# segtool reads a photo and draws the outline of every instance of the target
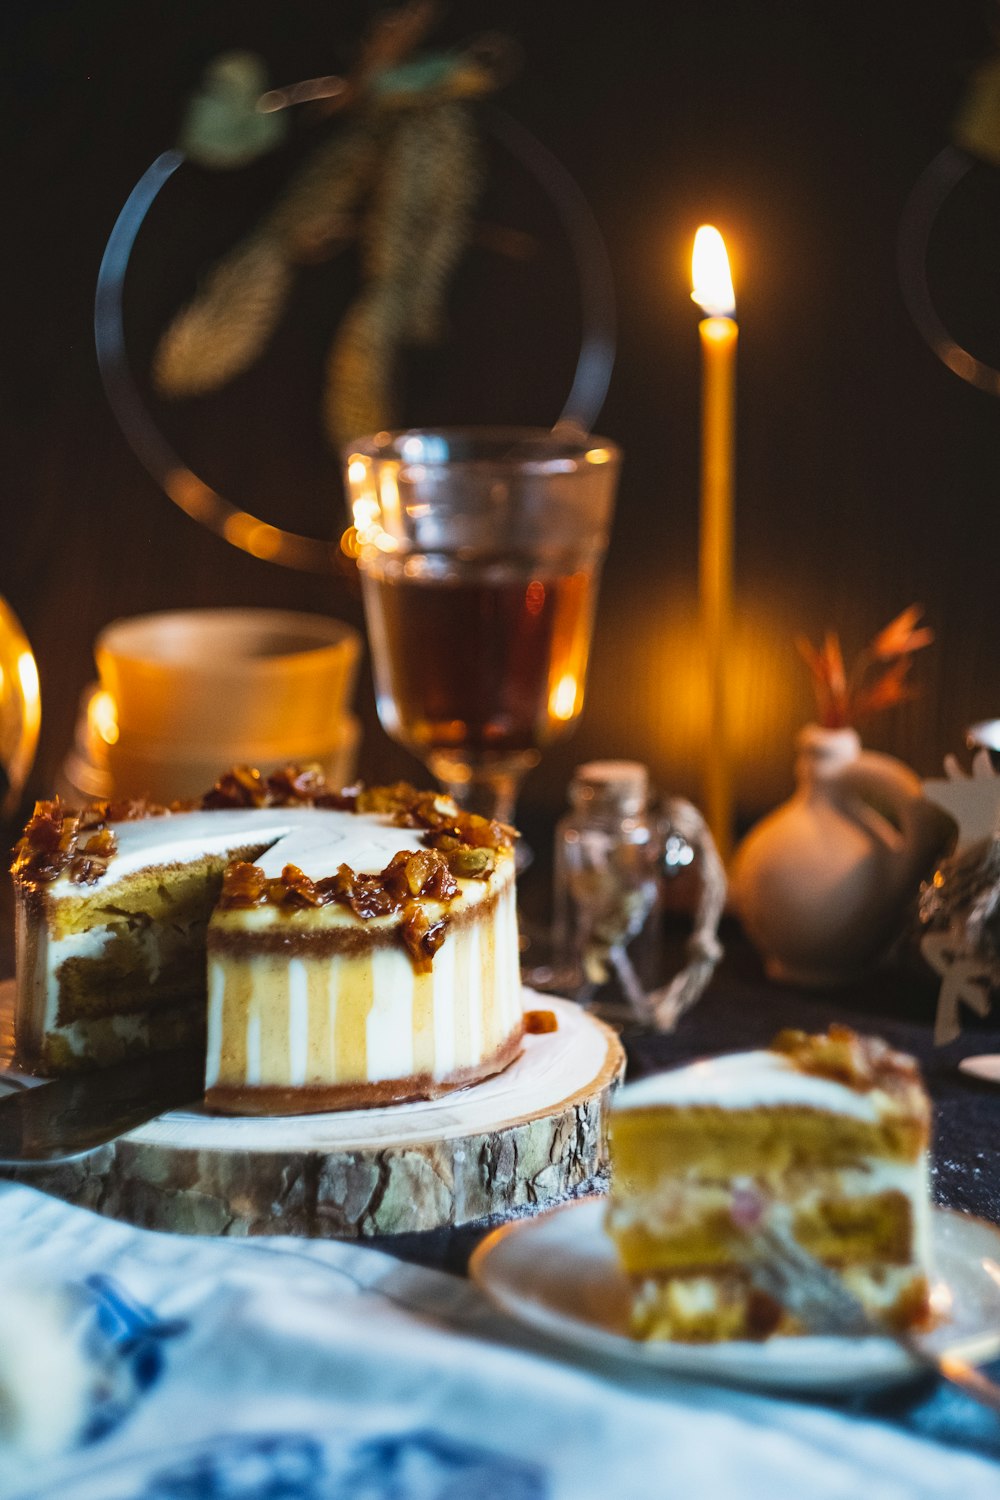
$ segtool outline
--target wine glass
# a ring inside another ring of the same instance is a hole
[[[422,759],[442,785],[464,809],[511,823],[521,781],[548,745],[569,731],[581,712],[599,574],[607,545],[621,456],[616,444],[580,433],[517,428],[467,428],[382,433],[352,443],[343,456],[372,657],[379,717],[388,734]]]

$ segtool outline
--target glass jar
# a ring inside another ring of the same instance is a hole
[[[650,803],[648,771],[643,764],[609,759],[579,766],[569,787],[570,809],[557,824],[555,855],[554,940],[559,988],[611,1019],[648,1019],[647,995],[656,984],[659,955],[659,895],[664,856],[663,829]]]

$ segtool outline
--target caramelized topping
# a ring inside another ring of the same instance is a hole
[[[33,814],[13,852],[12,875],[24,883],[53,881],[65,870],[73,883],[93,883],[102,877],[117,849],[117,841],[109,825],[167,813],[168,809],[143,799],[93,802],[80,811],[70,808],[58,798],[36,802]]]
[[[176,803],[170,809],[145,798],[96,801],[86,805],[79,813],[80,829],[98,828],[113,823],[138,821],[148,817],[165,815],[169,812],[182,810],[182,804]]]
[[[527,1010],[524,1014],[524,1025],[526,1034],[544,1034],[558,1031],[558,1021],[554,1011],[545,1009]]]
[[[286,865],[278,879],[268,879],[257,866],[235,861],[225,872],[219,909],[245,908],[269,904],[287,907],[315,908],[334,903],[346,905],[360,920],[407,911],[419,899],[448,904],[460,891],[444,857],[435,851],[400,851],[379,874],[360,874],[344,863],[335,875],[314,881],[295,865]]]
[[[222,892],[223,899],[230,908],[250,908],[265,902],[268,883],[263,871],[257,866],[247,862],[235,861],[228,866],[224,873]]]
[[[14,850],[13,875],[23,881],[51,882],[65,870],[73,883],[92,883],[100,878],[117,848],[115,836],[99,817],[86,817],[67,807],[58,799],[38,802],[21,838]]]
[[[202,804],[206,809],[263,807],[268,805],[267,785],[258,770],[241,766],[233,768],[221,776],[213,789],[203,797]]]
[[[860,1035],[843,1024],[831,1024],[826,1033],[813,1035],[795,1029],[786,1029],[779,1033],[770,1044],[771,1050],[784,1054],[803,1072],[832,1079],[858,1091],[876,1088],[895,1093],[920,1084],[920,1072],[915,1059],[892,1048],[879,1038]]]
[[[354,788],[338,791],[328,786],[319,768],[312,766],[301,767],[289,766],[272,773],[266,779],[253,767],[237,766],[225,773],[211,790],[202,797],[199,805],[205,809],[259,807],[314,806],[349,811],[356,810],[357,792]]]
[[[448,925],[448,918],[444,916],[432,922],[424,908],[412,900],[403,907],[404,914],[401,931],[404,944],[411,958],[415,971],[419,973],[431,971],[433,956],[443,943]]]

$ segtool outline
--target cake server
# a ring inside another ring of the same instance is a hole
[[[0,1170],[21,1169],[73,1160],[169,1110],[200,1102],[204,1089],[204,1053],[190,1048],[152,1055],[93,1072],[22,1086],[0,1097]]]

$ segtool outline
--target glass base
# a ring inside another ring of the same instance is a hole
[[[517,798],[524,775],[538,763],[541,754],[534,750],[498,753],[494,756],[479,752],[474,759],[465,751],[432,750],[426,754],[426,763],[433,774],[463,810],[513,825]]]

